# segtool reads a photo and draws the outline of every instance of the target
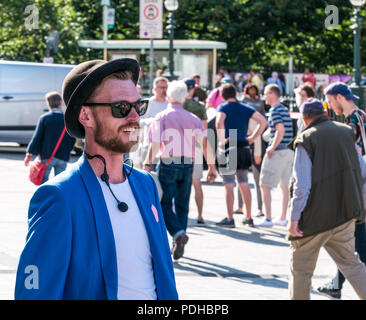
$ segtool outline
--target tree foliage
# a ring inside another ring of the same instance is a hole
[[[179,0],[179,8],[175,15],[177,28],[175,32],[175,39],[193,39],[223,41],[227,43],[228,49],[218,52],[218,64],[234,71],[246,71],[253,67],[268,73],[273,70],[284,71],[288,69],[288,57],[293,54],[295,70],[301,72],[306,67],[312,67],[316,72],[339,73],[351,73],[353,62],[353,34],[351,28],[352,7],[347,0],[306,0]],[[102,51],[78,47],[77,41],[83,39],[103,39],[102,8],[99,0],[34,0],[28,3],[22,0],[0,0],[0,58],[8,60],[41,61],[46,55],[46,43],[48,34],[54,29],[60,32],[60,51],[54,55],[55,62],[75,64],[88,59],[102,58]],[[115,28],[109,31],[109,39],[139,39],[139,0],[111,0],[111,6],[116,9]],[[339,8],[339,27],[334,29],[327,29],[324,24],[327,17],[324,9],[331,4]],[[28,30],[25,25],[25,20],[29,14],[25,13],[26,5],[34,4],[39,12],[38,29]],[[366,46],[366,30],[364,30],[360,47]],[[362,51],[362,61],[366,61],[366,50]],[[167,19],[167,12],[164,12],[164,23]],[[167,30],[164,30],[164,38],[168,37]],[[361,14],[365,17],[364,10]]]

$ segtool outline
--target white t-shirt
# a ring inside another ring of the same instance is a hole
[[[145,115],[144,114],[144,118],[153,118],[160,112],[166,109],[168,105],[168,101],[167,99],[163,102],[161,102],[155,101],[155,97],[151,97],[149,100],[149,105]]]
[[[168,105],[168,101],[167,99],[163,102],[161,102],[155,101],[155,96],[154,96],[149,99],[149,105],[147,110],[145,114],[140,120],[140,125],[143,129],[142,145],[145,147],[149,146],[148,133],[149,127],[153,120],[156,115],[160,112],[166,109]]]
[[[109,184],[117,199],[128,204],[128,210],[124,212],[119,211],[117,207],[117,202],[111,193],[105,182],[98,178],[100,184],[104,195],[114,235],[117,259],[118,277],[118,300],[157,300],[156,287],[152,263],[152,257],[147,232],[139,209],[127,179],[123,183],[115,184]]]

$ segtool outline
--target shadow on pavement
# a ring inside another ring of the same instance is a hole
[[[178,262],[174,262],[174,269],[194,273],[200,276],[208,277],[231,278],[236,281],[249,283],[248,282],[256,285],[273,287],[286,289],[288,285],[287,281],[277,279],[275,275],[269,275],[265,278],[257,274],[247,272],[234,268],[219,264],[209,262],[197,259],[186,257],[182,257]]]
[[[241,240],[248,241],[260,244],[276,246],[287,247],[290,245],[281,241],[285,238],[285,233],[271,228],[266,228],[265,230],[257,228],[245,227],[243,226],[243,229],[237,229],[239,228],[231,229],[224,229],[226,228],[216,226],[213,221],[205,220],[207,225],[198,227],[194,219],[189,219],[188,225],[189,227],[189,232],[191,232],[195,229],[203,229],[209,233],[213,233],[220,234],[231,237],[231,238]],[[280,241],[282,242],[273,240],[274,239],[264,238],[267,236],[276,237],[282,240]],[[244,227],[246,231],[250,232],[249,234],[236,230],[244,230]],[[265,231],[267,233],[262,233],[261,231]]]

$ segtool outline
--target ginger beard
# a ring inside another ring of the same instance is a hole
[[[127,124],[119,126],[117,131],[113,131],[110,127],[107,126],[105,122],[101,121],[97,115],[95,118],[95,123],[96,125],[94,138],[95,142],[107,150],[115,153],[122,154],[128,153],[134,145],[138,143],[137,134],[140,127],[138,122],[128,122]]]

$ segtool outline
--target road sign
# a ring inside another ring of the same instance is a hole
[[[140,38],[157,39],[161,39],[163,36],[163,25],[162,21],[163,13],[163,5],[162,0],[140,0]]]
[[[108,8],[107,15],[107,23],[108,29],[112,29],[114,28],[115,20],[115,9],[113,8]]]

